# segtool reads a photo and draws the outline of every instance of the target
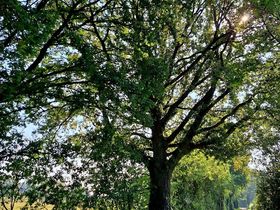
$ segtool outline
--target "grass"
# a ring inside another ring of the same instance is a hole
[[[29,207],[28,206],[28,210],[52,210],[53,208],[53,206],[51,205],[37,206],[33,205]],[[13,210],[21,210],[24,206],[25,208],[26,203],[25,201],[20,201],[16,202]],[[0,203],[0,210],[4,210],[4,208]],[[9,205],[9,203],[6,204],[6,205],[8,208],[10,210]]]
[[[39,203],[31,205],[33,206],[28,206],[28,208],[25,207],[27,203],[26,200],[27,202],[27,200],[23,198],[22,200],[19,200],[16,202],[13,210],[21,210],[23,208],[26,210],[52,210],[54,206],[49,204],[45,204]],[[10,210],[10,203],[6,201],[7,203],[6,202],[6,207]],[[5,209],[2,205],[0,201],[0,210],[5,210]],[[81,209],[77,207],[76,210],[81,210]]]

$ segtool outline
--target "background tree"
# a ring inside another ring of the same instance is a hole
[[[255,124],[256,126],[255,130],[256,134],[255,141],[257,148],[262,154],[259,161],[262,166],[259,170],[259,173],[257,177],[257,192],[256,209],[279,209],[279,189],[280,185],[279,180],[279,173],[280,167],[279,162],[280,152],[279,147],[280,143],[279,136],[279,109],[280,111],[279,102],[280,96],[278,91],[280,83],[279,82],[279,52],[268,58],[267,66],[268,66],[270,70],[264,80],[264,84],[262,87],[262,92],[267,93],[262,95],[261,99],[263,103],[261,107],[262,111],[260,118]],[[270,1],[253,1],[255,8],[256,6],[257,15],[261,17],[266,29],[265,34],[268,38],[268,39],[273,41],[274,45],[278,48],[280,43],[279,23],[280,19],[279,6],[280,1],[276,0]],[[269,94],[269,92],[274,92],[274,94]],[[269,81],[269,85],[265,84]],[[275,71],[271,71],[272,68]]]
[[[248,158],[240,157],[226,163],[219,162],[219,161],[212,157],[207,157],[199,152],[194,152],[190,156],[183,158],[180,162],[179,166],[175,169],[172,181],[172,205],[174,209],[185,209],[187,205],[189,209],[226,209],[230,210],[238,208],[238,199],[248,180],[249,170],[246,166],[248,162]]]
[[[11,162],[2,163],[1,167],[0,176],[0,196],[2,209],[7,210],[14,210],[15,208],[15,204],[21,200],[24,196],[25,184],[23,179],[24,177],[24,173],[22,170],[23,163],[22,160],[13,160],[15,161]]]
[[[256,209],[280,209],[279,204],[279,199],[280,187],[279,189],[280,184],[279,180],[280,176],[279,155],[280,153],[279,148],[279,144],[274,147],[274,149],[273,154],[269,155],[269,160],[270,162],[266,165],[266,169],[263,171],[259,172],[257,188],[257,196]]]
[[[99,141],[105,144],[121,143],[132,159],[144,163],[149,172],[150,188],[149,209],[169,209],[170,181],[174,169],[181,159],[197,148],[225,159],[242,152],[250,142],[252,132],[247,129],[252,123],[262,101],[259,78],[264,78],[267,59],[262,59],[268,52],[273,56],[278,52],[271,40],[259,45],[264,40],[261,33],[266,28],[259,18],[253,14],[251,5],[244,1],[181,1],[165,0],[160,2],[154,1],[85,1],[81,0],[69,1],[43,1],[10,1],[0,5],[4,12],[1,19],[2,31],[3,64],[1,71],[1,112],[3,117],[21,110],[25,110],[23,115],[38,126],[38,131],[45,143],[39,151],[47,151],[49,145],[68,143],[75,137],[81,140],[81,145],[87,138],[85,132],[90,134],[90,142],[85,144],[93,153],[95,143]],[[72,129],[79,122],[83,125],[76,129]],[[9,118],[12,125],[15,119]]]

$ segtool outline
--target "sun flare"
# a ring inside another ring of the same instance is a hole
[[[250,17],[250,15],[249,14],[245,14],[241,17],[240,24],[244,24],[249,21]]]

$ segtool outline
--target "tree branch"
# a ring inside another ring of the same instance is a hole
[[[202,105],[197,106],[200,107],[200,110],[196,116],[193,123],[192,123],[185,136],[180,144],[181,146],[176,149],[175,150],[172,154],[171,158],[170,159],[171,162],[176,162],[180,160],[186,153],[187,151],[191,151],[191,149],[190,144],[193,138],[196,134],[197,130],[199,127],[203,119],[207,113],[211,108],[209,105],[213,97],[216,87],[217,81],[215,81],[205,95],[198,103]],[[171,140],[173,139],[169,139],[169,141]]]
[[[46,55],[47,51],[52,45],[64,29],[66,27],[72,16],[74,11],[72,9],[71,11],[67,17],[60,26],[52,35],[50,38],[44,45],[41,49],[39,53],[34,61],[26,70],[28,72],[30,72],[34,70],[44,58]]]
[[[171,117],[173,116],[175,111],[178,107],[188,96],[194,89],[195,88],[201,84],[205,81],[211,76],[209,75],[207,75],[200,80],[199,79],[201,75],[202,71],[203,70],[201,70],[197,72],[195,76],[187,90],[177,99],[177,101],[172,104],[169,108],[167,112],[164,117],[163,117],[161,121],[163,125],[167,125],[166,124]]]
[[[197,102],[190,112],[188,114],[173,133],[166,139],[167,143],[169,143],[173,141],[177,136],[184,128],[184,127],[195,113],[200,109],[200,110],[195,119],[195,120],[190,128],[188,133],[184,139],[192,137],[193,133],[192,135],[193,130],[195,132],[199,126],[202,120],[205,115],[211,108],[211,106],[208,106],[214,94],[215,88],[216,90],[216,85],[212,85],[211,87],[201,99],[199,102]]]
[[[250,98],[250,99],[238,105],[234,108],[233,108],[231,112],[220,119],[220,121],[213,125],[208,127],[203,128],[198,131],[198,133],[206,132],[208,131],[216,128],[225,122],[225,120],[231,116],[233,116],[239,109],[252,101],[252,98]]]
[[[166,87],[171,85],[178,81],[180,78],[184,76],[199,63],[199,62],[210,50],[214,50],[216,49],[223,44],[225,43],[222,41],[219,44],[219,41],[224,39],[224,38],[229,37],[232,35],[232,31],[229,31],[225,33],[220,35],[221,36],[214,36],[211,42],[200,52],[196,52],[195,54],[201,54],[196,57],[196,58],[188,67],[173,79],[172,80],[167,82],[164,86]]]

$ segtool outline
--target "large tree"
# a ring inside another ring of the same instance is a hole
[[[69,0],[59,1],[54,0],[28,1],[12,1],[1,2],[1,56],[2,62],[0,87],[1,118],[7,130],[3,138],[9,137],[9,128],[18,116],[18,121],[25,117],[38,127],[44,141],[50,140],[37,150],[46,151],[48,143],[59,142],[69,142],[83,144],[94,154],[94,145],[102,143],[106,145],[120,142],[129,153],[147,167],[150,177],[150,194],[149,209],[170,209],[170,181],[174,168],[183,157],[198,149],[220,157],[226,158],[239,152],[250,143],[251,132],[248,128],[253,121],[255,114],[260,107],[262,92],[260,88],[268,59],[274,56],[278,49],[274,44],[274,40],[270,39],[265,42],[261,32],[265,30],[265,26],[254,12],[254,7],[246,1],[211,0],[183,1],[168,0],[160,1],[147,0],[143,1],[128,0],[104,1]],[[12,119],[6,117],[15,113],[21,113]],[[25,151],[22,146],[21,154]]]

